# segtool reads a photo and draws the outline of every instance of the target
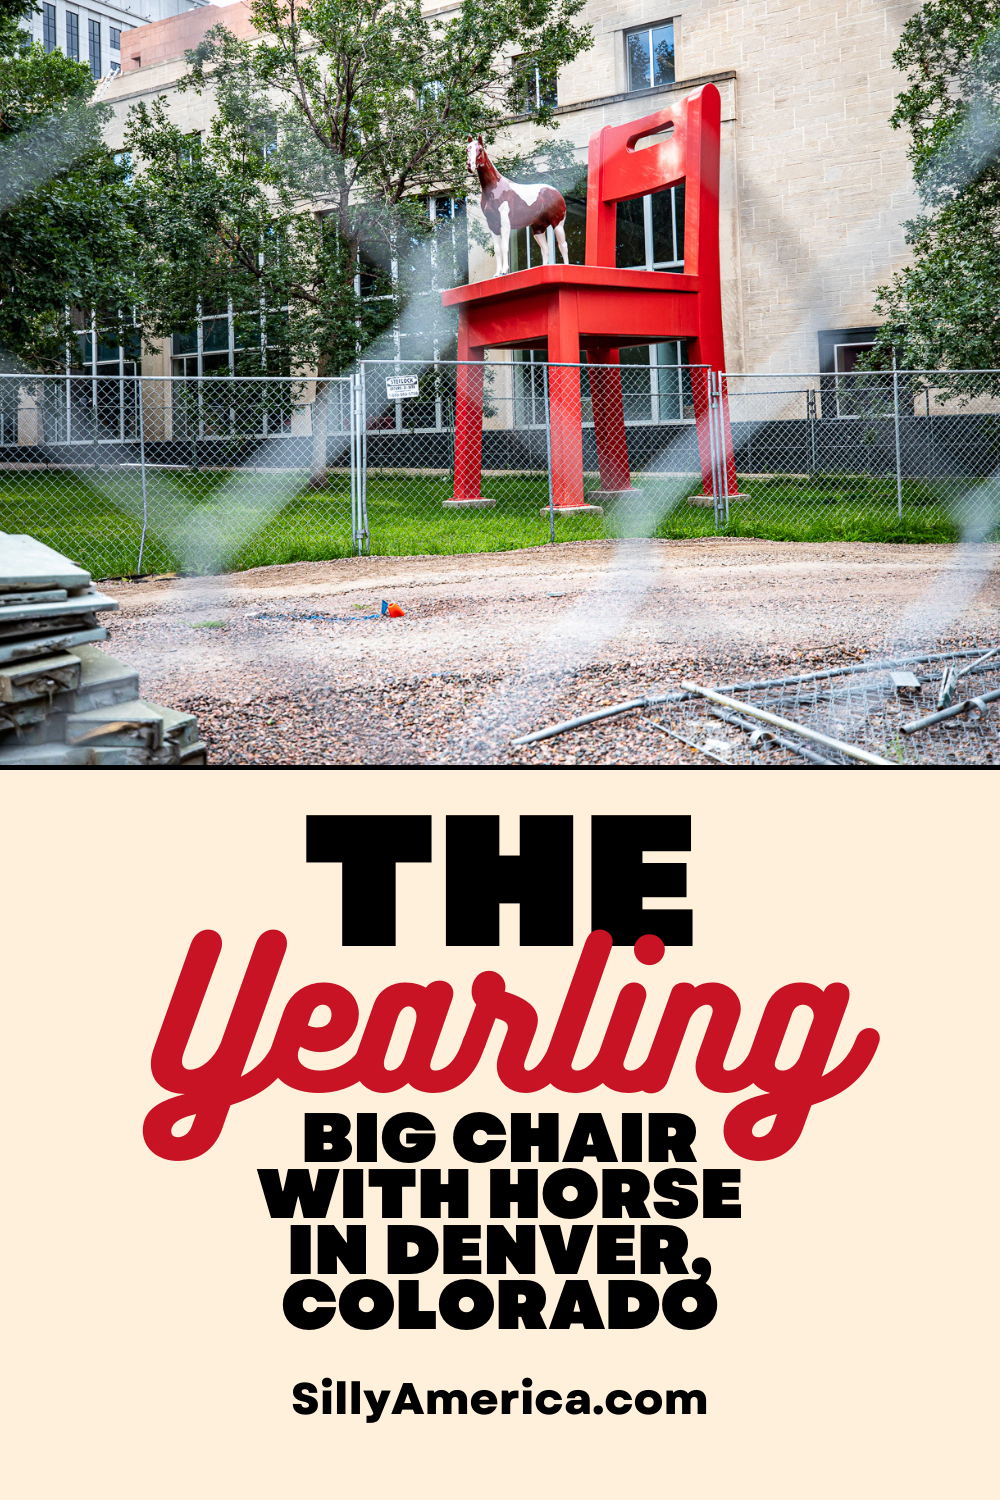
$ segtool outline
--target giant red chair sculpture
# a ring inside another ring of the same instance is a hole
[[[579,371],[572,368],[586,350],[602,492],[619,493],[630,488],[618,349],[670,340],[687,340],[704,494],[715,497],[707,368],[725,371],[720,289],[719,230],[720,93],[708,84],[668,109],[594,134],[589,147],[586,264],[547,265],[445,291],[441,300],[459,312],[454,495],[449,504],[484,505],[481,493],[483,362],[485,348],[546,349],[549,359],[553,503],[561,512],[584,507],[582,420]],[[683,182],[685,186],[684,274],[616,269],[616,205]],[[730,498],[738,490],[725,400],[719,428],[724,435],[725,471],[718,476]],[[638,142],[657,135],[663,138],[636,150]]]

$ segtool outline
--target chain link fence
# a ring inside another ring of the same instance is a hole
[[[1000,507],[1000,372],[894,372],[803,375],[728,375],[669,362],[680,346],[658,345],[574,366],[547,364],[531,352],[499,353],[482,363],[363,361],[350,376],[322,380],[216,375],[199,378],[120,375],[0,376],[0,530],[34,535],[100,577],[166,572],[201,573],[362,553],[393,555],[495,551],[570,540],[628,536],[690,537],[717,533],[782,539],[954,541],[994,535]]]

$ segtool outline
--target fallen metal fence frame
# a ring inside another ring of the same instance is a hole
[[[682,687],[685,691],[699,695],[724,708],[747,714],[773,726],[811,740],[843,755],[871,766],[891,767],[893,763],[870,752],[769,712],[749,703],[744,703],[706,687],[690,682],[682,682]]]
[[[681,735],[658,721],[642,717],[641,722],[677,740],[688,747],[704,755],[718,764],[725,766],[731,765],[725,758],[716,754],[705,745],[699,745],[695,742]]]
[[[921,654],[828,668],[781,678],[729,684],[718,690],[726,694],[800,684],[829,677],[891,670],[905,666],[968,656],[982,656],[981,647],[960,650]],[[666,692],[633,699],[555,724],[514,739],[511,744],[517,748],[639,708],[651,708],[667,702],[680,702],[692,696],[692,692],[684,690],[671,690]],[[976,670],[974,662],[969,670]]]
[[[912,721],[901,726],[901,732],[909,735],[973,710],[985,715],[988,704],[1000,700],[1000,688],[992,691],[951,706],[916,721]]]
[[[766,731],[753,722],[713,704],[710,709],[712,716],[751,733],[750,746],[756,749],[756,745],[770,739],[780,747],[800,756],[814,765],[826,767],[836,764],[796,741],[785,737],[772,731]]]

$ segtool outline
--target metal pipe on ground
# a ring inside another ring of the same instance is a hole
[[[740,712],[825,746],[868,765],[883,767],[892,767],[893,763],[859,747],[851,745],[751,705],[743,703],[695,683],[684,681],[680,684],[684,690],[705,698],[726,708]]]
[[[984,714],[987,705],[1000,699],[1000,687],[988,693],[967,700],[920,719],[901,726],[901,733],[911,734],[962,714],[974,708]]]
[[[659,722],[643,717],[640,722],[654,728],[679,741],[690,748],[706,756],[718,764],[725,766],[732,765],[727,760],[693,741],[688,739]]]
[[[513,740],[511,745],[518,747],[539,741],[633,709],[652,706],[652,701],[664,701],[663,699],[651,700],[644,698],[638,698],[609,707],[559,723]]]
[[[803,745],[775,733],[774,742],[782,748],[799,755],[814,765],[829,767],[836,764]],[[709,710],[714,717],[747,731],[758,732],[758,726],[752,721],[713,705]]]

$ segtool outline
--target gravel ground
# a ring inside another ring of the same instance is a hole
[[[700,540],[578,543],[498,554],[413,558],[358,558],[264,568],[216,578],[103,582],[121,610],[109,619],[108,651],[139,669],[143,697],[196,714],[212,765],[260,766],[462,764],[543,765],[712,765],[706,757],[647,727],[634,713],[521,749],[511,748],[512,737],[626,698],[676,687],[685,676],[716,685],[886,656],[1000,639],[997,546],[939,547]],[[370,618],[384,598],[403,605],[404,619]]]

